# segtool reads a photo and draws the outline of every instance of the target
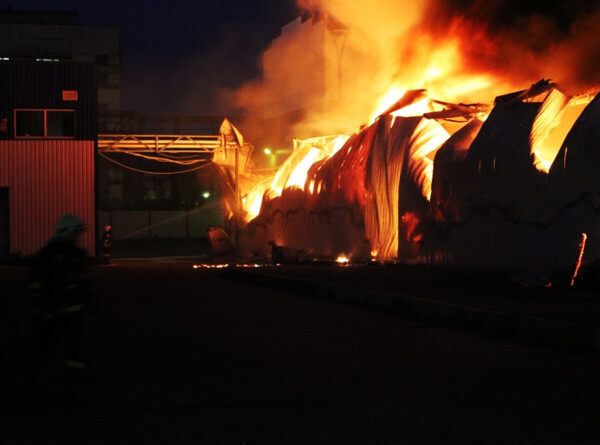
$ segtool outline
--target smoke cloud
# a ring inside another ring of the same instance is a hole
[[[594,86],[600,83],[600,6],[584,0],[555,0],[524,2],[520,0],[424,0],[411,2],[355,0],[298,0],[301,8],[308,11],[317,11],[334,16],[355,32],[359,33],[367,46],[379,54],[383,65],[394,64],[398,78],[411,77],[402,71],[417,69],[411,62],[423,59],[417,56],[441,46],[455,38],[461,48],[454,63],[461,62],[464,71],[491,73],[508,83],[528,85],[542,77],[551,78],[569,90]]]
[[[343,39],[332,30],[334,50],[324,56],[338,60],[330,68],[338,73],[329,76],[340,84],[334,89],[330,80],[327,88],[338,92],[328,96],[321,108],[308,105],[300,111],[298,104],[290,104],[288,118],[278,121],[276,127],[287,127],[283,138],[304,137],[352,131],[370,120],[381,105],[382,98],[394,88],[402,95],[402,90],[424,88],[436,99],[458,102],[491,102],[498,95],[526,88],[543,77],[556,81],[564,92],[573,94],[600,84],[600,6],[592,6],[585,0],[553,0],[526,2],[519,0],[415,0],[411,2],[399,2],[395,0],[297,0],[299,10],[306,16],[329,20],[327,30],[337,27],[348,31]],[[315,91],[304,91],[293,82],[315,85],[314,62],[302,61],[303,55],[311,57],[308,47],[304,52],[295,50],[281,77],[281,83],[299,95],[310,96]],[[255,81],[237,90],[227,91],[225,97],[241,109],[255,113],[268,99],[260,82]],[[285,54],[286,38],[281,38],[277,44],[281,54]]]
[[[573,93],[600,84],[600,6],[581,0],[566,1],[558,0],[523,2],[516,0],[491,1],[473,0],[458,1],[446,0],[429,0],[420,25],[438,38],[443,38],[449,23],[461,23],[467,28],[476,29],[487,43],[482,47],[479,39],[463,39],[465,59],[481,70],[490,70],[505,78],[526,84],[542,77],[553,78],[565,91]]]

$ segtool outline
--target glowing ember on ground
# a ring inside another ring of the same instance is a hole
[[[267,266],[267,264],[259,264],[256,263],[252,264],[237,264],[236,267],[239,268],[259,268]],[[268,266],[271,266],[271,264],[268,264]]]
[[[229,267],[229,264],[194,264],[193,267],[195,269],[203,268],[214,269],[220,269]]]
[[[234,264],[234,265],[227,263],[221,264],[194,264],[193,267],[195,269],[205,268],[206,269],[221,269],[230,267],[243,268],[258,268],[267,266],[271,266],[271,264],[260,264],[256,263],[248,264]]]
[[[578,274],[579,270],[581,266],[582,259],[584,252],[587,238],[587,234],[582,232],[582,236],[580,244],[579,255],[577,260],[575,269],[573,275],[571,279],[570,286],[573,287],[574,285],[575,280]]]
[[[347,256],[343,255],[341,255],[336,258],[336,262],[342,264],[348,264],[350,260]]]

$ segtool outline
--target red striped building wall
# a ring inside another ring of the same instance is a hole
[[[95,208],[94,141],[70,140],[0,140],[0,187],[7,187],[9,191],[9,216],[10,252],[14,254],[31,255],[38,250],[53,236],[56,222],[62,215],[70,213],[78,215],[85,222],[87,229],[80,238],[80,245],[91,257],[96,255],[95,228]]]

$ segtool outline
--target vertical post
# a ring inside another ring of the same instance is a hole
[[[190,211],[189,206],[189,201],[187,201],[186,210],[186,221],[185,219],[186,225],[186,239],[190,239],[189,218]]]
[[[148,204],[148,236],[150,240],[152,237],[152,202],[151,195],[149,195]]]
[[[235,149],[235,205],[234,224],[235,228],[234,241],[234,247],[237,253],[239,252],[240,230],[240,213],[241,209],[240,202],[240,196],[239,173],[239,151],[240,147],[238,142],[236,140]]]

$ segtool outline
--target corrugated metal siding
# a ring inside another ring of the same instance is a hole
[[[0,141],[0,187],[9,187],[10,253],[20,252],[24,255],[33,254],[53,236],[56,221],[64,214],[71,213],[79,215],[84,221],[88,229],[80,239],[80,244],[91,256],[95,255],[95,235],[94,157],[95,149],[93,141],[56,140]]]
[[[0,118],[7,118],[9,125],[8,139],[14,137],[14,108],[55,109],[75,109],[76,118],[76,140],[95,140],[97,133],[97,95],[96,70],[94,64],[42,62],[35,63],[11,62],[0,62]],[[78,90],[78,101],[63,101],[62,94],[63,90]]]

